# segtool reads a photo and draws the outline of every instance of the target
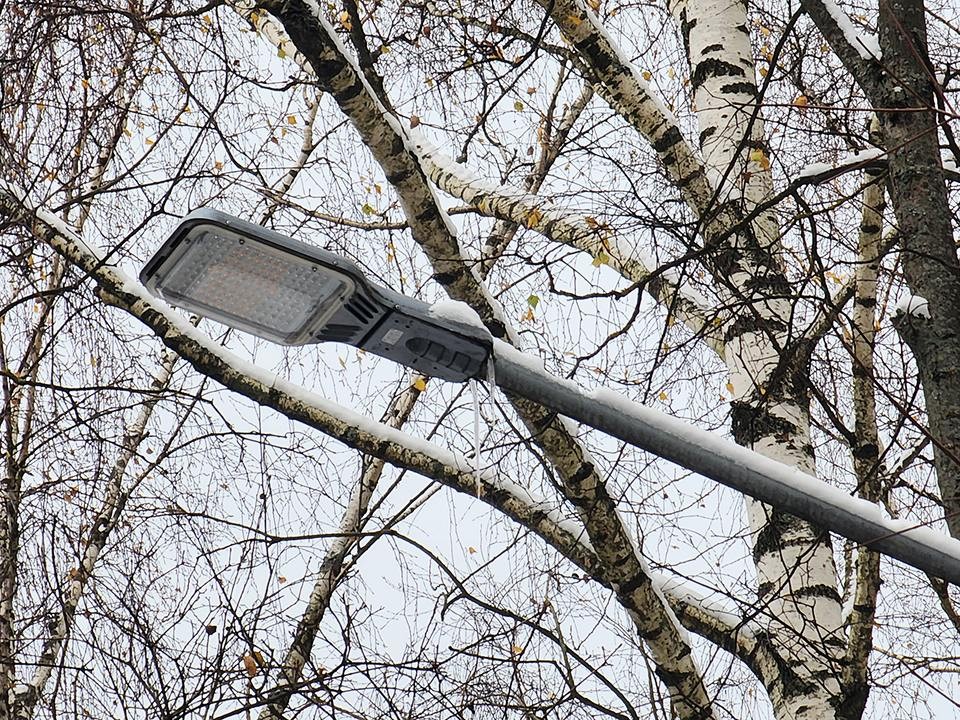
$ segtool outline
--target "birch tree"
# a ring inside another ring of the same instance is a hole
[[[339,344],[280,349],[152,299],[135,275],[179,217],[200,206],[224,210],[350,257],[378,282],[429,302],[455,300],[469,305],[494,337],[587,389],[603,388],[660,409],[881,506],[888,515],[960,537],[960,266],[955,245],[958,8],[949,3],[679,0],[643,5],[591,0],[538,0],[521,4],[404,0],[317,3],[313,0],[132,0],[123,7],[93,1],[2,5],[2,290],[0,311],[4,485],[0,545],[0,717],[228,717],[623,718],[851,720],[948,716],[959,708],[956,589],[559,416],[547,406],[494,389],[443,384]]]

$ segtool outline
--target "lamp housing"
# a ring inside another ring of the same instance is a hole
[[[201,209],[187,215],[140,272],[140,280],[152,294],[178,307],[279,344],[294,346],[324,342],[346,343],[400,363],[425,374],[457,382],[485,375],[493,341],[485,328],[430,314],[431,306],[370,282],[354,263],[331,252],[215,210]]]

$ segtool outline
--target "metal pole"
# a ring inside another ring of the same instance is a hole
[[[721,437],[607,391],[587,394],[572,382],[551,376],[532,364],[510,346],[498,342],[494,349],[495,383],[503,389],[542,404],[555,411],[766,503],[942,579],[960,586],[960,541],[925,527],[916,528],[905,522],[885,519],[878,507],[786,465],[771,460]]]

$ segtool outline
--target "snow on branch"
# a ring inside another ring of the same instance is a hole
[[[819,0],[842,33],[844,38],[849,45],[857,51],[864,60],[881,59],[881,52],[877,36],[855,28],[851,19],[839,6],[835,0]]]
[[[800,0],[801,7],[813,21],[834,52],[869,97],[873,98],[876,105],[880,105],[878,94],[879,87],[872,71],[881,59],[881,51],[876,37],[858,30],[853,25],[852,21],[834,0]]]
[[[515,188],[490,183],[478,177],[465,167],[442,153],[418,132],[413,137],[421,165],[428,176],[440,189],[470,204],[489,216],[527,227],[556,242],[576,248],[598,258],[626,279],[640,284],[673,315],[682,321],[695,335],[700,336],[722,357],[723,353],[722,336],[715,330],[720,323],[714,321],[716,310],[706,298],[683,286],[678,277],[651,269],[634,247],[620,241],[611,231],[595,221],[549,206],[542,198]]]
[[[855,152],[833,163],[813,163],[801,169],[795,178],[805,181],[805,184],[814,184],[827,181],[847,172],[858,170],[886,161],[886,152],[880,148],[869,148],[864,150]]]
[[[887,153],[880,148],[867,148],[843,157],[832,163],[825,162],[811,163],[800,170],[795,179],[791,184],[791,188],[795,188],[801,185],[813,185],[825,182],[852,171],[885,169],[888,159]],[[950,154],[943,152],[941,156],[941,163],[947,179],[953,181],[960,181],[960,172],[954,159]]]
[[[894,312],[895,316],[905,316],[920,319],[930,319],[930,306],[928,300],[920,296],[907,293],[896,303]]]
[[[581,0],[536,0],[549,14],[565,37],[589,65],[598,82],[597,92],[647,140],[656,152],[669,178],[680,191],[687,203],[698,216],[704,215],[713,203],[715,193],[705,173],[703,162],[683,136],[676,118],[652,92],[642,74],[605,30],[599,20]]]

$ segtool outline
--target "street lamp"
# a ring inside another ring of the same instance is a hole
[[[425,373],[455,382],[488,375],[488,365],[493,365],[498,386],[793,515],[960,586],[960,541],[932,530],[885,518],[876,506],[806,474],[667,415],[607,391],[587,394],[573,382],[553,377],[505,343],[494,344],[486,330],[442,313],[433,314],[430,306],[369,282],[354,264],[338,256],[220,212],[202,209],[188,215],[140,273],[141,282],[153,293],[176,305],[286,346],[331,341],[349,343]]]
[[[485,376],[492,343],[490,335],[483,328],[431,315],[431,306],[369,282],[355,264],[332,253],[215,210],[201,209],[188,215],[142,270],[139,278],[149,290],[171,304],[279,344],[300,345],[331,341],[350,344],[435,377],[458,382]]]

